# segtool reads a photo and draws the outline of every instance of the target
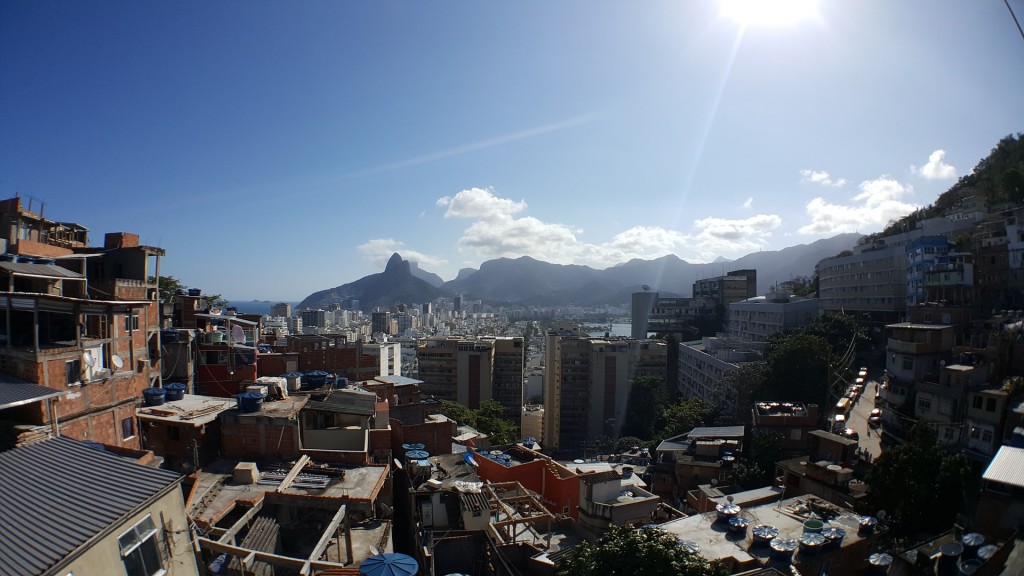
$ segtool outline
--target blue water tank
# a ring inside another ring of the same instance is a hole
[[[166,395],[165,389],[161,388],[151,387],[143,390],[144,405],[149,406],[158,406],[165,403]]]
[[[184,383],[176,382],[172,382],[164,385],[164,389],[166,392],[166,400],[169,401],[182,400],[186,390],[186,386]]]
[[[244,414],[248,413],[252,413],[260,411],[264,398],[262,393],[253,391],[249,391],[236,395],[238,411]]]

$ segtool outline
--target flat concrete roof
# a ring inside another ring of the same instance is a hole
[[[218,460],[199,473],[198,485],[195,490],[195,499],[206,499],[201,508],[189,512],[199,522],[208,522],[215,521],[237,501],[249,502],[257,499],[259,493],[275,493],[279,486],[275,484],[236,484],[233,480],[233,471],[236,461]],[[282,492],[282,494],[301,497],[312,505],[313,501],[320,499],[332,500],[336,499],[338,506],[350,499],[366,500],[372,497],[375,487],[383,481],[387,468],[383,466],[368,466],[364,467],[338,467],[345,472],[343,478],[332,478],[325,489],[303,488],[291,486]],[[271,469],[286,468],[286,464],[280,467],[263,467],[256,465],[261,473]],[[304,474],[317,474],[317,470],[307,467],[303,470]]]
[[[657,526],[680,539],[698,543],[700,555],[709,560],[725,560],[731,558],[740,565],[754,560],[763,565],[767,564],[771,548],[766,545],[754,545],[752,539],[752,529],[757,525],[769,525],[778,529],[778,538],[798,539],[804,533],[803,522],[811,518],[804,506],[811,497],[802,496],[773,503],[744,509],[739,515],[750,523],[745,535],[740,537],[729,532],[727,523],[718,519],[715,511],[670,521]],[[846,534],[841,545],[847,547],[863,539],[858,533],[861,517],[850,510],[827,504],[840,513],[824,523],[824,528],[837,527],[843,529]],[[830,552],[822,551],[821,556],[825,557]]]

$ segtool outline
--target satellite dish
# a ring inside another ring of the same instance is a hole
[[[238,325],[233,325],[231,331],[231,338],[237,342],[245,342],[245,333],[243,328]]]
[[[92,367],[96,365],[96,360],[91,353],[91,352],[87,351],[83,353],[82,358],[83,361],[87,366]]]
[[[730,495],[726,497],[726,498],[729,503],[733,503],[734,501],[734,499],[732,495]]]
[[[124,363],[123,359],[118,355],[115,354],[111,356],[111,362],[113,366],[117,369],[123,368]]]
[[[645,291],[645,292],[650,290],[650,286],[645,284],[640,287]]]

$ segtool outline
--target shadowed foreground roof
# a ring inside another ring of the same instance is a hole
[[[181,479],[177,473],[143,466],[132,461],[74,440],[59,437],[0,453],[0,475],[4,484],[0,495],[0,574],[12,576],[41,574],[111,525],[115,525]]]

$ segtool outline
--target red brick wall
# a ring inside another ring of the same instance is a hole
[[[425,445],[425,450],[432,455],[439,454],[451,454],[452,438],[455,434],[456,424],[450,421],[436,422],[430,422],[414,425],[402,425],[398,420],[391,420],[392,429],[397,431],[392,436],[392,450],[397,454],[403,453],[401,445],[407,443],[421,443]]]
[[[105,233],[104,244],[104,249],[123,248],[131,248],[139,246],[139,234],[120,232],[116,233]]]
[[[264,421],[258,418],[244,418],[242,422],[226,419],[222,421],[222,452],[224,457],[234,459],[259,458],[263,457],[289,460],[299,456],[300,448],[297,444],[297,423],[282,425]]]
[[[16,250],[18,254],[46,257],[58,257],[72,254],[73,250],[66,248],[51,245],[31,240],[21,239],[17,241]]]

